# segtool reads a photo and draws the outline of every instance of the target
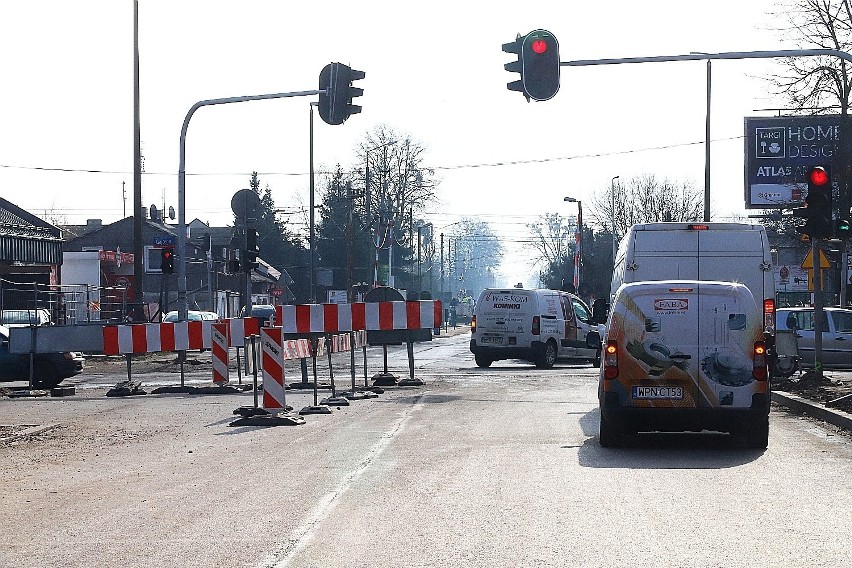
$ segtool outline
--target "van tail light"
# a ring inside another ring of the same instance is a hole
[[[615,379],[619,375],[618,364],[618,358],[617,354],[618,350],[616,341],[611,340],[606,343],[604,358],[604,379]]]
[[[767,380],[768,373],[767,364],[767,350],[766,345],[762,340],[754,343],[753,364],[753,376],[755,380],[762,381]]]
[[[477,321],[477,317],[478,316],[474,315],[471,318],[471,332],[474,333],[476,332]]]
[[[768,333],[772,334],[775,330],[775,300],[771,298],[768,298],[763,300],[764,322],[764,330]]]
[[[532,326],[531,331],[532,335],[540,335],[540,316],[535,316],[533,317],[532,322]]]

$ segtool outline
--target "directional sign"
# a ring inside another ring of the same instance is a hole
[[[810,270],[814,270],[813,255],[812,250],[809,250],[806,256],[801,265],[802,268]],[[826,269],[831,267],[830,263],[828,259],[822,250],[819,250],[819,259],[820,269]]]

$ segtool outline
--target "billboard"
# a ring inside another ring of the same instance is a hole
[[[807,188],[807,173],[811,167],[819,165],[830,167],[833,157],[837,150],[840,121],[840,115],[821,115],[815,116],[761,117],[745,117],[745,206],[749,209],[789,208],[803,206]]]

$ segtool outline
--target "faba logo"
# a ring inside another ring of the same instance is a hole
[[[684,310],[688,309],[688,299],[659,299],[654,301],[654,306],[655,310]]]

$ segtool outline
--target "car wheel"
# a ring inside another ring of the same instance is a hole
[[[33,374],[33,388],[38,389],[43,389],[47,390],[56,387],[62,380],[58,375],[55,366],[48,362],[44,361],[37,361],[34,363]]]
[[[493,361],[489,358],[485,356],[479,354],[475,354],[475,362],[478,367],[485,368],[489,367]]]
[[[549,340],[546,344],[536,364],[536,367],[544,369],[552,368],[555,364],[557,357],[557,348],[555,343],[553,340]]]
[[[795,358],[787,357],[777,357],[775,363],[773,376],[779,378],[790,378],[798,369],[798,362]]]
[[[601,414],[599,436],[599,443],[601,447],[609,448],[612,447],[620,447],[622,439],[621,433],[611,421],[606,418],[602,411]]]

